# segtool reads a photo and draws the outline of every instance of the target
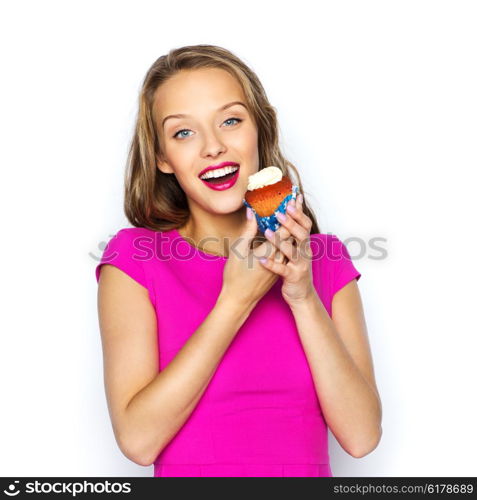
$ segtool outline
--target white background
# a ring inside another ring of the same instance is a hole
[[[123,173],[141,82],[152,62],[172,48],[199,43],[217,44],[237,54],[257,73],[278,113],[283,151],[300,170],[307,197],[316,212],[321,232],[332,232],[342,239],[360,238],[365,248],[353,241],[347,246],[362,277],[360,282],[378,385],[383,405],[383,436],[378,448],[361,460],[349,456],[330,433],[331,468],[334,476],[477,476],[475,383],[476,379],[475,262],[475,190],[477,114],[477,5],[471,1],[243,1],[237,2],[209,1],[40,1],[2,2],[0,9],[1,84],[0,109],[2,175],[0,200],[3,215],[0,374],[2,402],[0,417],[0,475],[5,476],[153,476],[153,468],[136,465],[121,454],[113,435],[104,394],[101,343],[96,310],[97,288],[94,271],[103,243],[128,223],[122,211]],[[368,246],[370,238],[385,237],[386,258]]]

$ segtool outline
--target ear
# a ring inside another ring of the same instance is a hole
[[[166,160],[162,160],[159,156],[156,156],[156,160],[157,168],[162,172],[166,174],[170,174],[175,172],[174,171]]]

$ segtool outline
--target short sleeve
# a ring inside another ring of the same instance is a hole
[[[141,259],[141,251],[134,246],[134,235],[130,233],[127,229],[121,229],[109,241],[103,252],[100,262],[96,267],[95,273],[97,282],[99,282],[100,273],[102,265],[109,264],[117,267],[144,287],[148,288],[147,280],[145,274],[143,261]]]
[[[331,293],[331,297],[348,283],[354,279],[359,280],[362,274],[357,270],[345,245],[339,238],[332,234],[332,255],[329,257],[332,261],[333,271]]]

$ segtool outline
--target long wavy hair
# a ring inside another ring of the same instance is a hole
[[[304,197],[303,204],[303,211],[313,222],[310,234],[320,232],[316,218],[312,210],[306,203],[306,198],[298,171],[295,166],[284,157],[280,149],[276,110],[269,102],[264,89],[255,73],[235,55],[222,47],[202,44],[171,49],[169,53],[158,58],[149,69],[144,79],[138,100],[139,106],[132,139],[129,149],[125,176],[124,209],[127,218],[134,227],[143,227],[156,231],[167,231],[182,227],[188,220],[190,213],[186,196],[175,175],[162,173],[157,167],[157,160],[163,156],[154,113],[154,96],[158,87],[180,71],[203,68],[220,68],[227,71],[238,80],[242,87],[251,113],[258,128],[259,170],[272,165],[276,166],[297,185]]]

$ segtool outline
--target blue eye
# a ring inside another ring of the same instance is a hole
[[[183,132],[191,131],[187,129],[183,129],[177,132],[177,133],[173,135],[173,138],[175,138],[180,134]],[[181,136],[182,139],[185,136]]]
[[[229,122],[227,121],[236,120],[239,124],[242,120],[238,118],[229,118],[231,119],[227,119],[224,123]]]
[[[189,137],[190,136],[183,136],[177,137],[183,132],[190,132],[190,130],[188,129],[181,129],[173,135],[173,138],[177,138],[181,139]],[[234,120],[238,122],[239,123],[243,121],[242,119],[236,118],[230,118],[223,122],[225,123],[229,122],[232,120]]]

